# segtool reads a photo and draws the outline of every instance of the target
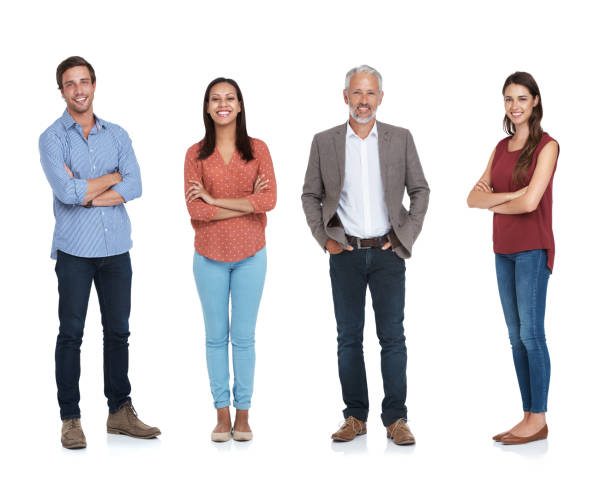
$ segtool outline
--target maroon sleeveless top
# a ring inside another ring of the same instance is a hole
[[[553,173],[546,189],[536,209],[530,213],[518,214],[501,214],[495,213],[493,219],[493,244],[495,253],[508,254],[537,249],[545,249],[547,253],[547,265],[551,272],[554,264],[555,246],[552,225],[552,197],[553,179],[556,169],[556,161]],[[524,186],[513,184],[512,173],[522,150],[508,151],[509,136],[500,141],[497,145],[491,169],[491,185],[495,193],[504,192],[513,192]],[[533,175],[538,157],[543,147],[548,143],[555,140],[544,132],[535,152],[531,165],[526,176],[525,185],[529,183]]]

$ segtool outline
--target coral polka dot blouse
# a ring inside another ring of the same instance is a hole
[[[247,198],[255,210],[250,214],[222,220],[212,220],[220,208],[206,203],[199,199],[186,204],[195,233],[195,248],[198,253],[210,259],[225,262],[239,261],[253,255],[265,246],[266,212],[274,208],[276,201],[276,182],[270,154],[265,142],[254,138],[250,139],[254,159],[246,162],[236,150],[227,165],[217,149],[205,160],[198,160],[201,142],[195,144],[188,149],[185,160],[184,179],[185,193],[190,186],[189,180],[196,180],[201,182],[208,193],[215,198]],[[264,175],[264,179],[269,181],[267,188],[257,194],[253,194],[253,186],[258,175]]]

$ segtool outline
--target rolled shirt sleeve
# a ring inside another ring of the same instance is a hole
[[[186,202],[187,209],[192,220],[208,222],[212,221],[219,208],[204,202],[200,199],[197,199],[191,202]],[[202,177],[200,166],[197,159],[197,152],[190,148],[186,153],[184,169],[184,196],[191,185],[190,180],[201,181]]]
[[[133,149],[131,140],[126,131],[117,126],[117,137],[119,145],[119,151],[118,170],[122,177],[122,181],[110,188],[119,193],[124,200],[126,202],[139,197],[142,195],[142,185],[140,169]]]
[[[46,131],[40,137],[39,142],[39,146],[41,162],[45,175],[52,189],[53,193],[60,202],[67,205],[79,205],[83,204],[87,190],[88,185],[86,179],[79,179],[70,177],[64,166],[65,163],[62,146],[58,137],[51,131]]]
[[[269,181],[267,187],[257,194],[251,194],[246,197],[254,208],[253,213],[264,213],[270,211],[275,207],[277,198],[277,190],[275,176],[271,156],[266,144],[262,141],[257,141],[257,144],[260,145],[258,159],[259,166],[258,175],[264,179]]]

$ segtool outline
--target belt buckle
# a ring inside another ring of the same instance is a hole
[[[366,246],[362,247],[361,244],[361,239],[357,237],[355,237],[357,242],[357,248],[360,249],[366,249],[373,248],[370,246]]]

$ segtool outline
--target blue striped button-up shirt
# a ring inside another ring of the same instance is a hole
[[[124,203],[115,206],[86,208],[82,206],[87,189],[87,179],[92,179],[118,171],[122,176],[123,181],[110,188],[121,195],[126,202],[140,196],[142,192],[140,170],[128,134],[119,126],[95,117],[96,122],[87,139],[83,136],[83,130],[67,111],[40,135],[39,144],[42,167],[53,191],[55,224],[52,246],[51,257],[56,259],[58,250],[80,257],[104,257],[124,253],[131,248],[131,225]],[[73,178],[65,171],[64,163],[70,168]]]

